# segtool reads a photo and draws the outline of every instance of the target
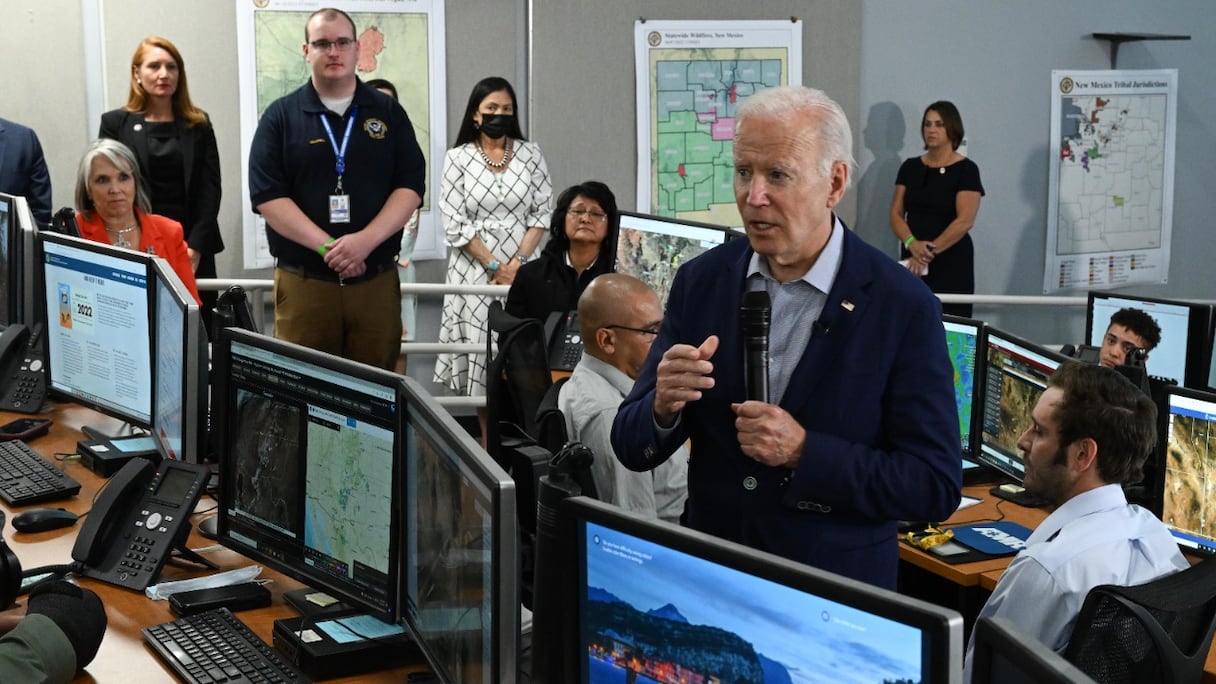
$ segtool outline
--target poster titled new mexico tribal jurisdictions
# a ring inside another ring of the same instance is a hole
[[[395,84],[402,105],[408,113],[427,164],[428,179],[413,258],[417,260],[443,258],[446,253],[434,197],[439,184],[446,143],[446,93],[444,0],[351,0],[340,7],[354,19],[360,50],[356,73],[361,80],[384,78]],[[305,84],[312,74],[303,55],[304,31],[307,19],[314,11],[335,5],[328,0],[238,0],[236,12],[239,62],[242,189],[248,187],[248,152],[260,117],[270,103]],[[261,215],[254,214],[247,191],[242,193],[245,268],[265,268],[273,265]]]
[[[1107,289],[1138,283],[1167,282],[1171,243],[1177,85],[1177,69],[1162,70],[1078,71],[1053,70],[1048,215],[1044,293],[1074,289]]]
[[[802,83],[801,20],[768,21],[668,21],[640,20],[635,23],[635,52],[637,95],[638,168],[637,205],[640,212],[730,226],[741,226],[733,191],[733,137],[735,108],[750,94],[773,86]]]

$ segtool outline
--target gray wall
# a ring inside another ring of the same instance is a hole
[[[471,85],[484,75],[502,74],[517,84],[527,131],[543,146],[557,188],[588,178],[600,178],[616,190],[622,207],[636,206],[635,177],[633,20],[641,16],[652,19],[777,19],[795,15],[803,20],[804,80],[838,98],[854,124],[859,170],[840,213],[868,239],[891,250],[886,214],[897,161],[919,152],[919,117],[924,104],[941,97],[958,102],[968,127],[969,154],[980,166],[987,191],[976,228],[980,293],[1041,293],[1046,215],[1050,69],[1099,69],[1109,67],[1108,46],[1087,36],[1094,31],[1134,31],[1194,34],[1191,41],[1126,44],[1119,54],[1119,68],[1178,68],[1180,86],[1172,259],[1169,284],[1129,290],[1159,296],[1210,298],[1215,295],[1206,271],[1216,247],[1216,231],[1209,230],[1210,179],[1216,177],[1215,135],[1216,90],[1205,66],[1216,63],[1216,39],[1210,31],[1216,12],[1209,0],[1169,0],[1163,3],[1031,0],[1015,3],[966,0],[866,0],[862,3],[779,0],[748,4],[725,0],[530,0],[453,0],[446,3],[448,126],[454,136]],[[100,6],[105,108],[119,107],[125,100],[129,58],[140,37],[153,32],[170,37],[184,52],[193,98],[213,116],[225,178],[221,219],[229,249],[218,259],[221,275],[265,278],[269,272],[240,270],[240,186],[235,3],[181,0],[6,0],[6,20],[0,23],[0,42],[14,56],[1,80],[0,115],[34,126],[42,139],[51,169],[57,206],[70,204],[77,160],[98,125],[85,111],[87,82],[81,6]],[[1067,315],[1021,308],[1007,313],[979,306],[977,315],[1037,340],[1079,340],[1083,323],[1079,310]],[[438,301],[423,299],[419,313],[419,340],[434,340],[437,333]],[[436,261],[420,263],[419,281],[441,282],[446,265]],[[410,359],[411,375],[428,378],[433,358]]]
[[[969,141],[968,154],[979,165],[986,192],[973,233],[977,249],[977,292],[993,294],[1041,294],[1047,217],[1051,69],[1110,69],[1108,43],[1090,38],[1093,32],[1136,32],[1192,35],[1192,40],[1125,43],[1119,51],[1117,69],[1178,68],[1179,76],[1173,238],[1168,284],[1127,288],[1126,292],[1153,296],[1216,299],[1210,270],[1216,248],[1216,231],[1211,230],[1211,181],[1216,175],[1216,89],[1209,65],[1216,64],[1216,8],[1209,0],[1171,0],[1156,3],[1098,0],[1026,0],[1014,3],[966,0],[933,0],[912,4],[899,0],[865,0],[862,20],[861,103],[864,147],[857,150],[863,170],[858,194],[859,231],[875,244],[894,252],[886,217],[899,160],[920,153],[919,120],[925,105],[940,98],[955,101],[963,116]],[[1038,341],[1081,341],[1084,325],[1083,310],[999,309],[979,306],[974,315]]]
[[[787,19],[794,15],[803,21],[803,77],[806,84],[821,88],[839,101],[852,122],[857,120],[860,76],[861,5],[849,2],[771,0],[763,3],[740,3],[734,0],[612,0],[533,0],[532,96],[535,102],[531,132],[543,147],[556,187],[565,187],[585,179],[597,178],[612,187],[622,209],[636,207],[635,67],[633,45],[634,22],[637,18],[676,20],[699,19],[741,20],[746,19]],[[847,196],[841,213],[851,218],[852,198]]]

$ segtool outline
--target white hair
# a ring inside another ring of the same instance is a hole
[[[856,164],[852,154],[852,132],[847,118],[841,106],[821,90],[798,85],[769,88],[748,96],[736,110],[736,135],[742,122],[752,116],[767,118],[789,118],[803,113],[812,115],[822,125],[813,125],[807,129],[814,148],[818,152],[821,173],[826,177],[831,175],[833,164],[843,162],[849,166],[848,182],[851,182]]]

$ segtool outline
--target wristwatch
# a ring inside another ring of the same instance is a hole
[[[500,267],[500,263],[495,259],[491,259],[486,266],[486,269],[492,272],[496,272]]]
[[[526,264],[531,258],[530,256],[522,253],[516,253],[515,257],[521,265]]]

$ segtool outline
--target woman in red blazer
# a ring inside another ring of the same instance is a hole
[[[82,237],[93,241],[149,253],[166,259],[197,301],[200,300],[192,266],[181,224],[167,217],[149,213],[148,202],[140,177],[138,165],[130,148],[115,140],[99,139],[90,144],[80,162],[75,194],[76,221]]]

